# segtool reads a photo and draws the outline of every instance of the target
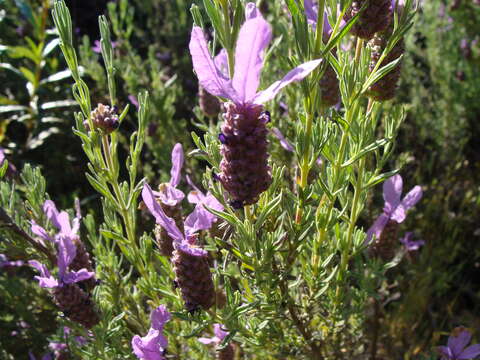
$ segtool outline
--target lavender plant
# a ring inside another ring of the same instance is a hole
[[[34,260],[29,263],[40,271],[41,286],[53,288],[55,301],[67,319],[62,320],[90,339],[75,353],[82,358],[135,358],[143,359],[208,358],[214,352],[203,344],[214,343],[217,359],[251,358],[260,359],[296,358],[327,359],[375,358],[382,349],[377,337],[370,336],[368,326],[370,299],[381,299],[381,283],[399,259],[375,256],[374,244],[381,242],[388,222],[402,223],[408,210],[422,197],[418,186],[401,201],[401,179],[398,168],[388,168],[404,113],[401,107],[386,103],[396,92],[403,37],[412,25],[416,7],[412,0],[399,3],[394,1],[344,2],[321,0],[317,3],[288,0],[284,6],[272,5],[270,11],[284,14],[274,29],[257,5],[237,0],[206,0],[190,8],[194,19],[189,48],[194,70],[202,90],[200,97],[207,92],[221,104],[220,121],[201,124],[202,136],[192,133],[196,148],[185,157],[205,160],[206,169],[192,169],[185,165],[182,144],[173,146],[171,179],[164,183],[165,173],[138,179],[140,164],[148,156],[143,153],[150,116],[149,94],[139,92],[136,130],[128,140],[121,140],[129,108],[117,89],[119,80],[109,23],[103,15],[99,20],[100,48],[106,71],[105,100],[93,107],[90,88],[82,76],[73,37],[71,15],[63,0],[56,0],[52,14],[60,40],[59,44],[74,81],[73,95],[79,106],[73,131],[80,141],[88,163],[87,180],[100,196],[102,213],[98,222],[91,213],[83,218],[83,236],[77,223],[72,227],[65,212],[58,212],[48,199],[36,199],[31,234],[23,238],[38,250],[28,252],[49,266]],[[377,220],[364,216],[364,209],[376,186],[384,181],[385,211]],[[121,7],[113,26],[116,35],[124,40],[130,36],[125,0],[111,7],[113,14]],[[268,110],[282,99],[288,102],[288,121]],[[280,145],[293,154],[286,160],[270,150]],[[45,215],[60,232],[52,238],[46,229]],[[184,177],[193,190],[187,198],[195,207],[184,203]],[[291,36],[267,49],[273,38],[289,32]],[[123,142],[129,151],[124,165],[120,159],[119,149]],[[263,86],[262,69],[266,78],[281,78],[269,86]],[[86,256],[85,241],[91,247],[95,268]],[[398,238],[386,246],[395,253],[401,245]],[[269,144],[269,129],[280,139],[280,144]],[[185,172],[200,181],[205,191],[199,190]],[[276,127],[289,130],[289,143]],[[155,219],[155,226],[143,212],[146,207]],[[209,24],[213,27],[211,43],[206,36]],[[88,285],[94,273],[100,284]],[[184,218],[183,206],[194,209]],[[217,111],[204,111],[213,120]],[[289,167],[298,169],[298,176],[290,174]],[[51,276],[57,264],[58,279]],[[365,41],[380,36],[382,41]],[[411,245],[409,235],[402,242]],[[213,328],[214,337],[206,338]]]

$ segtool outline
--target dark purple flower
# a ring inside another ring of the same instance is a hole
[[[413,236],[413,232],[407,232],[404,237],[400,239],[400,241],[404,246],[406,251],[413,251],[420,250],[418,249],[426,243],[422,240],[420,240],[416,241],[412,240]]]
[[[147,335],[143,337],[136,335],[133,337],[131,342],[134,354],[140,359],[149,360],[165,360],[164,354],[168,344],[168,340],[163,334],[163,328],[166,322],[170,320],[171,316],[165,305],[161,305],[151,313],[151,326]]]
[[[41,360],[52,360],[52,358],[51,354],[46,354],[42,356]],[[29,353],[29,360],[37,360],[36,358],[30,350]]]
[[[421,187],[417,185],[408,193],[401,200],[401,196],[403,187],[403,181],[401,176],[397,174],[385,181],[383,185],[383,195],[385,202],[383,212],[377,219],[372,226],[368,229],[366,242],[369,243],[374,235],[376,239],[379,239],[382,232],[387,223],[392,220],[398,223],[402,223],[405,220],[407,211],[417,203],[422,198],[422,191]]]
[[[449,338],[446,346],[440,346],[437,348],[439,352],[442,356],[442,360],[464,360],[473,359],[480,355],[480,344],[472,345],[467,347],[471,339],[471,335],[469,331],[463,327],[459,327],[454,330]]]

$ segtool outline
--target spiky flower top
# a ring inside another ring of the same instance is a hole
[[[222,132],[219,137],[222,144],[221,150],[223,157],[219,177],[222,184],[229,194],[233,205],[239,207],[255,203],[261,193],[267,189],[271,182],[271,176],[267,161],[268,156],[265,123],[269,118],[264,111],[262,104],[274,98],[282,88],[293,82],[302,80],[321,63],[321,60],[314,60],[303,64],[292,70],[281,80],[276,82],[262,92],[257,92],[260,80],[260,76],[263,65],[263,53],[271,39],[272,35],[271,27],[264,19],[253,3],[248,3],[246,7],[246,21],[240,29],[235,50],[235,63],[231,80],[225,70],[226,66],[221,67],[216,64],[210,55],[204,33],[201,28],[196,26],[193,28],[189,47],[192,58],[193,65],[201,86],[213,95],[231,100],[224,107],[225,112],[223,116],[225,121],[222,127]]]
[[[354,0],[344,16],[345,21],[349,21],[358,14],[360,14],[356,22],[353,26],[350,31],[354,35],[365,40],[369,40],[373,37],[375,33],[385,30],[392,20],[392,3],[396,0]]]
[[[154,194],[148,184],[145,184],[142,193],[143,200],[147,207],[155,218],[158,225],[167,231],[168,235],[173,239],[173,243],[174,251],[172,257],[172,263],[176,277],[176,281],[181,291],[185,304],[185,308],[189,311],[193,311],[199,308],[208,309],[215,303],[215,295],[213,283],[208,261],[208,252],[196,245],[197,231],[209,229],[217,218],[207,211],[204,205],[207,205],[213,209],[220,210],[224,208],[213,197],[207,204],[206,201],[198,203],[194,210],[185,220],[184,226],[185,232],[180,231],[176,225],[173,219],[168,217],[156,200]]]

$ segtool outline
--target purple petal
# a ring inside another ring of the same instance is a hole
[[[201,193],[201,190],[194,184],[189,175],[186,175],[186,179],[188,184],[196,191]]]
[[[145,204],[151,213],[155,218],[157,223],[165,229],[169,235],[171,237],[177,241],[181,241],[185,238],[176,225],[174,220],[166,216],[162,208],[157,202],[149,185],[145,182],[142,192],[142,197]]]
[[[136,109],[140,108],[139,107],[138,98],[137,100],[136,96],[132,95],[128,95],[128,97],[127,97],[131,103],[135,106]]]
[[[181,171],[184,161],[184,155],[182,146],[179,142],[174,147],[172,151],[172,160],[171,177],[170,184],[174,187],[175,187],[179,184],[181,177]]]
[[[44,264],[42,264],[35,260],[31,260],[27,263],[36,269],[40,272],[41,276],[35,276],[35,277],[39,282],[39,286],[43,288],[54,288],[58,286],[58,284],[57,280],[50,275],[50,273]]]
[[[378,240],[384,228],[388,222],[389,218],[386,214],[382,213],[376,220],[373,225],[369,228],[367,232],[367,236],[365,242],[366,244],[370,243],[374,235],[377,240]]]
[[[184,223],[186,237],[192,235],[199,231],[204,230],[210,229],[213,223],[216,218],[213,214],[209,213],[200,203],[195,208],[192,213],[188,215]]]
[[[404,221],[406,217],[406,212],[412,207],[421,199],[422,195],[422,190],[420,186],[415,186],[404,198],[401,202],[393,212],[390,219],[397,221],[396,222],[400,223]]]
[[[152,328],[156,329],[157,330],[162,331],[165,323],[169,321],[171,319],[171,315],[167,309],[166,305],[161,305],[155,309],[151,314],[151,320]],[[165,346],[162,347],[166,347],[166,344]]]
[[[284,136],[278,128],[273,128],[272,131],[275,136],[279,140],[282,147],[286,150],[290,152],[294,152],[294,148],[293,147],[290,143]]]
[[[316,24],[318,20],[318,9],[313,3],[311,0],[304,0],[304,7],[306,16],[308,21],[313,24],[313,23]]]
[[[450,348],[446,346],[439,346],[436,348],[439,353],[445,357],[449,358],[447,359],[452,359],[453,357],[453,356],[452,352]]]
[[[224,210],[224,208],[222,204],[209,192],[206,195],[203,200],[203,205],[218,211],[220,211]]]
[[[185,196],[183,192],[182,191],[167,183],[168,184],[161,184],[160,187],[159,192],[155,192],[155,193],[163,204],[170,206],[174,206],[181,202]]]
[[[36,235],[45,241],[54,242],[54,239],[50,237],[44,228],[35,223],[36,222],[32,220],[31,223],[32,223],[31,228],[32,233]],[[42,242],[44,246],[46,244]]]
[[[454,356],[458,356],[462,353],[463,349],[467,346],[471,339],[471,335],[469,331],[465,330],[463,330],[457,335],[459,336],[449,336],[447,344],[450,349],[451,349]]]
[[[231,82],[215,65],[211,57],[204,34],[201,28],[195,25],[192,30],[189,47],[192,58],[193,66],[199,80],[200,85],[213,95],[230,99],[236,102],[238,101],[238,96],[232,86]]]
[[[463,351],[458,357],[459,360],[469,359],[473,359],[478,356],[480,355],[480,344],[478,344],[470,346],[464,350]]]
[[[227,335],[228,337],[229,332],[227,331],[222,330],[222,325],[220,324],[214,324],[214,333],[216,337],[220,339],[220,341],[224,341],[223,340]]]
[[[43,210],[47,217],[51,222],[57,229],[61,230],[61,225],[59,221],[58,220],[59,213],[54,202],[50,200],[46,200],[43,206]]]
[[[246,20],[254,19],[255,18],[260,17],[262,16],[258,8],[257,8],[255,3],[251,2],[250,2],[246,4],[245,9],[245,14]]]
[[[176,249],[185,253],[192,256],[199,257],[206,257],[209,253],[205,250],[189,243],[187,241],[183,241],[180,243],[175,243]]]
[[[254,101],[255,104],[262,104],[268,101],[273,99],[283,88],[293,82],[297,82],[302,80],[308,75],[316,68],[319,66],[323,59],[317,59],[304,63],[287,73],[283,79],[275,82],[270,87],[259,93],[255,96]]]
[[[58,270],[59,268],[58,274],[60,281],[62,281],[66,273],[68,267],[76,256],[76,247],[72,240],[69,236],[62,235],[58,237],[58,253],[57,258]]]
[[[260,80],[260,75],[263,65],[264,50],[268,45],[272,37],[272,31],[270,25],[261,17],[257,17],[245,22],[241,28],[238,36],[235,53],[235,68],[233,80],[233,87],[239,95],[239,100],[244,103],[250,102],[255,97]]]
[[[187,198],[190,203],[195,204],[202,202],[205,196],[202,192],[198,191],[192,191],[188,194]]]
[[[229,79],[228,68],[228,62],[227,53],[225,49],[221,49],[221,51],[214,58],[214,63],[215,65],[220,71],[224,76],[225,78]]]
[[[157,330],[151,328],[148,333],[145,337],[141,337],[136,334],[132,339],[132,346],[134,354],[140,359],[149,360],[163,360],[162,348],[160,343],[165,343],[165,339],[163,335]]]
[[[398,174],[391,177],[383,183],[383,196],[385,203],[384,211],[389,214],[390,214],[397,208],[400,203],[400,200],[403,187],[403,181],[401,176]]]
[[[68,284],[74,283],[86,280],[94,277],[95,273],[94,272],[90,272],[86,269],[79,269],[81,270],[67,272],[63,277],[63,283]]]
[[[207,338],[203,337],[196,339],[201,343],[207,345],[214,344],[218,344],[219,342],[217,337]]]

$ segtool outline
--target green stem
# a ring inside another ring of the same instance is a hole
[[[318,5],[318,16],[316,28],[315,41],[314,55],[317,56],[320,54],[321,47],[323,40],[323,31],[324,19],[325,0],[319,0]]]

